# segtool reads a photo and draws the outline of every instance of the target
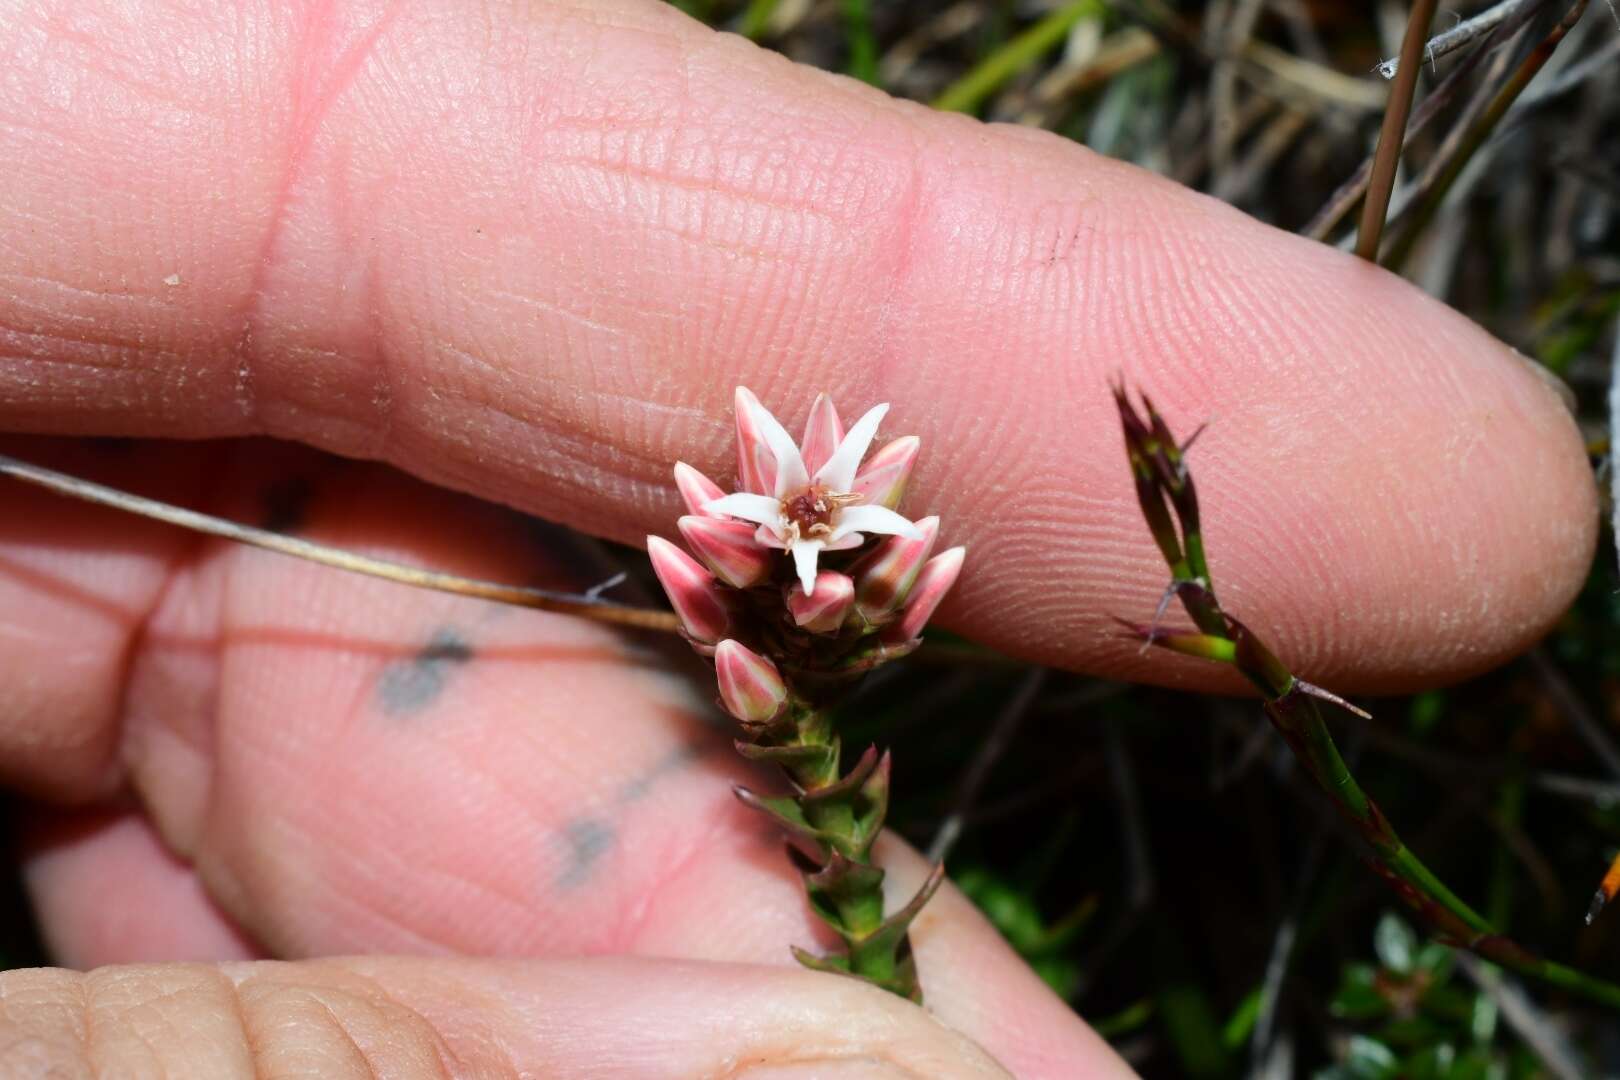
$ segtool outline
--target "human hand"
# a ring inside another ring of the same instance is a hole
[[[1196,453],[1223,594],[1301,670],[1341,689],[1388,689],[1453,679],[1501,660],[1545,629],[1576,589],[1595,542],[1594,498],[1578,435],[1554,393],[1483,332],[1386,274],[1050,136],[931,114],[717,36],[657,4],[474,4],[428,6],[18,4],[0,19],[12,76],[1,87],[0,426],[15,433],[207,438],[271,435],[402,470],[617,540],[670,529],[678,507],[667,469],[676,457],[725,475],[731,387],[743,381],[774,403],[886,400],[926,447],[907,505],[936,514],[972,558],[940,622],[1028,659],[1114,674],[1210,679],[1112,638],[1106,617],[1150,608],[1164,582],[1130,492],[1105,379],[1122,367],[1174,417],[1215,419]],[[502,1062],[565,1075],[705,1074],[740,1059],[802,1064],[818,1053],[925,1075],[976,1074],[971,1038],[1021,1077],[1122,1068],[948,887],[912,930],[932,1012],[967,1039],[864,987],[787,968],[786,946],[816,933],[777,845],[728,791],[742,776],[692,683],[645,643],[574,621],[361,581],[7,486],[1,530],[0,779],[31,798],[28,876],[52,950],[67,965],[391,953],[529,957],[605,953],[714,962],[383,959],[256,969],[115,969],[90,977],[9,974],[3,1021],[42,1038],[0,1051],[78,1055],[87,999],[101,1038],[158,1014],[173,1028],[151,1042],[198,1075],[219,1075],[215,1046],[323,1056],[433,1046],[467,1070]],[[580,566],[545,553],[502,512],[382,469],[269,442],[94,446],[18,435],[6,452],[301,535],[485,577],[579,585]],[[880,850],[898,896],[916,885],[920,862],[897,841]]]

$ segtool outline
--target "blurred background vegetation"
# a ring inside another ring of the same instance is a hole
[[[1500,1078],[1620,1076],[1620,1016],[1428,940],[1379,878],[1251,701],[1210,699],[980,661],[900,665],[873,687],[851,746],[868,737],[892,745],[904,768],[889,821],[923,849],[949,850],[951,874],[1043,976],[1148,1077]],[[1042,127],[1221,198],[1270,223],[1350,247],[1356,212],[1329,227],[1321,212],[1372,153],[1389,86],[1376,67],[1399,52],[1408,5],[1341,0],[1225,0],[1207,3],[998,0],[678,0],[689,14],[809,64],[861,78],[899,96],[993,120]],[[1606,474],[1606,404],[1620,305],[1620,14],[1593,2],[1548,58],[1534,49],[1574,7],[1568,0],[1443,4],[1429,31],[1463,44],[1431,59],[1420,76],[1414,125],[1392,206],[1382,260],[1557,373],[1573,388],[1598,470]],[[1376,720],[1333,719],[1351,767],[1431,868],[1521,943],[1599,975],[1620,980],[1620,910],[1582,924],[1594,888],[1620,844],[1620,593],[1612,537],[1607,534],[1584,594],[1553,635],[1528,656],[1469,684],[1408,698],[1366,702]]]

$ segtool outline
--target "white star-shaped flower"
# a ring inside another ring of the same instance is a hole
[[[746,387],[736,391],[740,491],[702,504],[705,514],[725,515],[756,524],[755,542],[790,553],[805,595],[814,594],[819,553],[860,547],[867,534],[897,535],[919,540],[923,534],[915,524],[890,508],[868,501],[856,474],[889,407],[886,403],[871,408],[845,435],[832,404],[823,395],[813,407],[802,450],[777,420]]]

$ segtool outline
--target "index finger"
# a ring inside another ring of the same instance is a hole
[[[1163,573],[1134,508],[1104,381],[1117,369],[1149,387],[1173,422],[1215,421],[1196,456],[1215,571],[1231,608],[1267,634],[1296,670],[1342,686],[1387,689],[1460,676],[1501,659],[1543,631],[1577,589],[1595,541],[1595,497],[1577,431],[1552,392],[1478,328],[1389,275],[1054,137],[934,114],[709,32],[660,4],[463,3],[176,11],[108,4],[33,5],[1,27],[16,74],[0,92],[0,215],[7,239],[0,257],[0,424],[15,430],[206,436],[263,432],[371,458],[619,540],[670,529],[678,504],[667,470],[677,457],[723,473],[732,386],[745,381],[792,423],[821,389],[853,408],[890,400],[892,427],[925,440],[908,508],[943,516],[943,539],[970,547],[968,569],[941,621],[1022,656],[1084,669],[1139,673],[1145,661],[1109,634],[1108,615],[1151,611]]]

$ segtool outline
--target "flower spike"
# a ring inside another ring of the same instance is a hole
[[[793,792],[774,797],[738,790],[738,797],[786,830],[813,910],[841,937],[844,949],[820,958],[795,950],[802,962],[821,970],[838,971],[918,1001],[921,995],[906,929],[931,892],[928,887],[885,919],[881,870],[870,856],[889,806],[890,758],[871,746],[845,771],[832,707],[865,672],[908,654],[921,643],[917,636],[961,569],[961,547],[929,559],[941,524],[935,516],[912,522],[898,508],[921,443],[914,435],[891,441],[863,464],[890,406],[877,404],[846,430],[829,396],[816,397],[798,443],[749,390],[736,389],[737,477],[730,494],[684,462],[675,466],[675,481],[689,512],[677,524],[691,555],[656,536],[648,539],[649,555],[696,651],[713,659],[721,704],[741,724],[736,746],[745,758],[782,769]]]

